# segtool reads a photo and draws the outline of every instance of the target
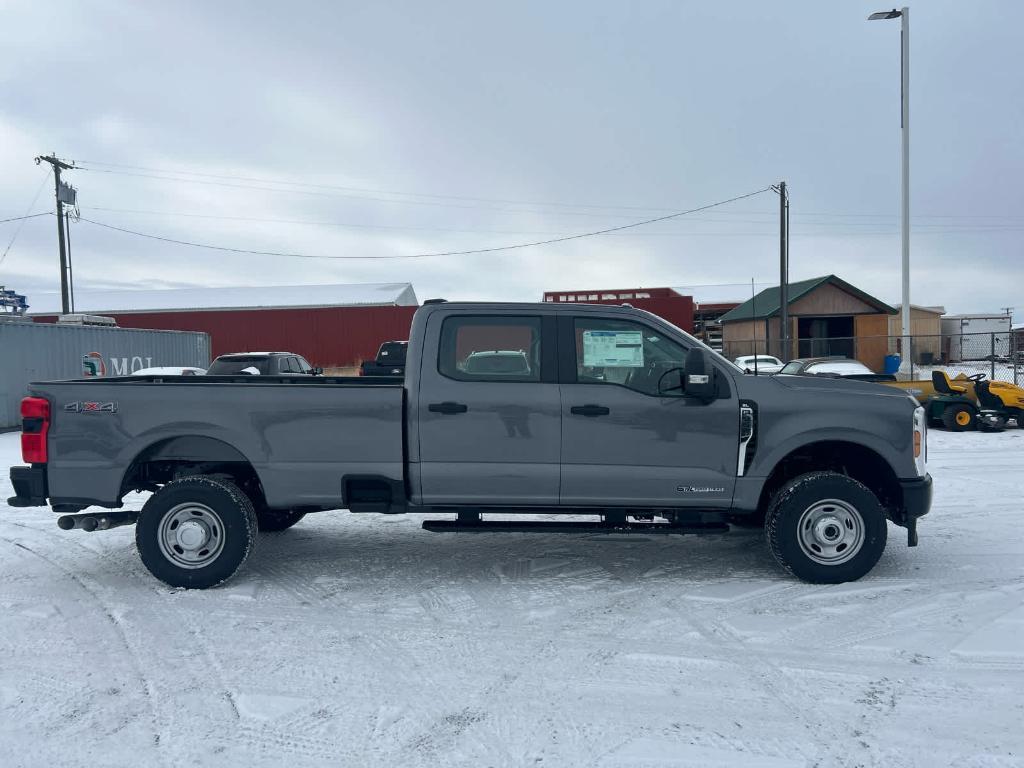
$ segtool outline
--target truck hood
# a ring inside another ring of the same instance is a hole
[[[834,392],[838,394],[871,396],[908,399],[909,395],[905,391],[873,382],[866,382],[837,377],[815,376],[786,375],[770,377],[774,381],[788,389],[800,391],[809,391]]]

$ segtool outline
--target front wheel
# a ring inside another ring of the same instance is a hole
[[[798,578],[811,583],[830,584],[854,581],[868,573],[880,558],[887,541],[887,525],[885,513],[876,497],[867,487],[850,477],[834,472],[814,472],[794,478],[777,493],[767,513],[766,534],[771,553],[780,565]]]
[[[255,545],[257,522],[251,500],[231,481],[201,476],[192,476],[173,481],[156,492],[145,504],[136,525],[136,544],[143,563],[154,576],[170,586],[202,589],[214,586],[232,577],[244,563]]]

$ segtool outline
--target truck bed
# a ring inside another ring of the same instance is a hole
[[[113,505],[119,501],[126,469],[142,456],[172,457],[177,453],[248,461],[256,471],[270,507],[305,506],[327,508],[342,506],[342,477],[373,474],[402,484],[404,476],[403,417],[404,392],[401,378],[282,376],[162,376],[156,375],[35,383],[29,392],[50,398],[53,405],[50,431],[49,494],[52,499]]]

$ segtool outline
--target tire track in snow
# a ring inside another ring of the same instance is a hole
[[[169,765],[162,750],[162,744],[169,744],[160,726],[161,720],[156,708],[157,697],[152,682],[145,672],[137,651],[129,639],[123,622],[100,596],[96,588],[89,585],[85,579],[68,568],[49,557],[16,540],[0,535],[0,540],[30,553],[51,566],[61,573],[84,592],[99,609],[105,620],[113,627],[115,634],[125,648],[140,682],[142,695],[150,712],[154,746],[157,760],[162,765]]]

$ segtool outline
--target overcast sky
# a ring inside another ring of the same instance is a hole
[[[53,209],[52,181],[29,206],[46,173],[33,156],[52,151],[83,166],[65,175],[78,189],[82,217],[163,237],[237,248],[334,256],[390,256],[502,246],[603,229],[738,196],[786,179],[792,198],[791,279],[834,273],[889,302],[899,302],[899,21],[866,22],[882,3],[842,2],[228,2],[0,2],[0,219]],[[959,311],[1024,310],[1024,148],[1023,2],[926,2],[912,6],[912,301]],[[615,234],[492,254],[389,260],[310,259],[232,254],[164,243],[79,222],[71,225],[76,286],[134,288],[412,281],[419,297],[536,300],[544,290],[763,282],[778,280],[777,197],[770,192],[703,213]],[[26,221],[0,268],[0,283],[36,295],[59,288],[55,222],[50,215]],[[739,285],[695,291],[698,296],[744,297],[750,290]],[[0,223],[0,254],[19,225]]]

